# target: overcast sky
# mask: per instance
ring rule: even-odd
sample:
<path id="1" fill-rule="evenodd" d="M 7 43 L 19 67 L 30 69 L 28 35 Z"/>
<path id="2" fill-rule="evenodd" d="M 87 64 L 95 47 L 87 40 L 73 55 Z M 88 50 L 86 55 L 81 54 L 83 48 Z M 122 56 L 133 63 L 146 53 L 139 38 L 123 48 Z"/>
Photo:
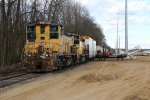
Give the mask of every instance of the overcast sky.
<path id="1" fill-rule="evenodd" d="M 82 3 L 82 5 L 86 7 L 90 12 L 91 16 L 93 16 L 95 20 L 98 24 L 100 24 L 103 29 L 108 45 L 109 45 L 114 48 L 115 46 L 116 48 L 117 34 L 117 18 L 118 16 L 118 21 L 120 41 L 121 48 L 124 48 L 125 43 L 124 40 L 125 42 L 124 22 L 124 4 L 125 0 L 75 0 L 78 2 Z M 128 4 L 129 16 L 128 15 L 129 21 L 128 20 L 129 25 L 128 33 L 129 35 L 129 48 L 133 48 L 137 46 L 138 45 L 142 48 L 150 48 L 150 0 L 128 0 Z"/>

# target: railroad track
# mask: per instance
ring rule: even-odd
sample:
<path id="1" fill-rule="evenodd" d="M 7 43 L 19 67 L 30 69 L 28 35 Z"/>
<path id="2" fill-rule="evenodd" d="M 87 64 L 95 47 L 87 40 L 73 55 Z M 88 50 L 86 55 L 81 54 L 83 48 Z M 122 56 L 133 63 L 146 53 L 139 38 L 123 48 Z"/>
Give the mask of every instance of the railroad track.
<path id="1" fill-rule="evenodd" d="M 45 74 L 35 73 L 24 73 L 22 74 L 21 74 L 13 76 L 8 77 L 0 80 L 0 89 L 2 89 L 15 84 L 28 80 L 38 77 L 42 76 L 43 75 Z"/>
<path id="2" fill-rule="evenodd" d="M 65 71 L 74 69 L 74 68 L 78 66 L 76 64 L 75 66 L 69 67 L 64 68 L 60 70 L 56 70 L 52 72 L 48 73 L 50 72 L 44 73 L 24 73 L 16 75 L 10 76 L 0 79 L 0 88 L 1 90 L 8 87 L 16 84 L 27 80 L 33 79 L 37 77 L 39 77 L 45 75 L 55 75 L 56 74 L 65 72 Z M 80 65 L 79 63 L 78 65 Z"/>

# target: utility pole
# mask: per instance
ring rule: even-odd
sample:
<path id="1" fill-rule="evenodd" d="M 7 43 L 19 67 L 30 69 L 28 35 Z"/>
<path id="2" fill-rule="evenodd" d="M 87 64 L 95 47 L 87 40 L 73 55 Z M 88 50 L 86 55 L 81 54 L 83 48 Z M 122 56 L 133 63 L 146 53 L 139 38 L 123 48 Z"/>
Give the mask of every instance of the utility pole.
<path id="1" fill-rule="evenodd" d="M 120 55 L 120 35 L 119 37 L 119 51 L 118 51 Z"/>
<path id="2" fill-rule="evenodd" d="M 128 2 L 129 1 L 125 0 L 125 54 L 129 55 L 128 54 Z"/>
<path id="3" fill-rule="evenodd" d="M 116 51 L 116 55 L 118 55 L 118 20 L 119 12 L 117 15 L 117 46 Z"/>

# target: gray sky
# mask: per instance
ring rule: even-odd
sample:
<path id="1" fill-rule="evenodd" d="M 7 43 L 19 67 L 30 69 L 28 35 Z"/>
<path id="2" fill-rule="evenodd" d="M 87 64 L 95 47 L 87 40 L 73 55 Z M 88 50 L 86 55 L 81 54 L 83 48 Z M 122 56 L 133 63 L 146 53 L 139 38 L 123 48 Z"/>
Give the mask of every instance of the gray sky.
<path id="1" fill-rule="evenodd" d="M 92 16 L 94 17 L 96 22 L 102 26 L 107 42 L 111 47 L 116 47 L 117 35 L 116 37 L 117 31 L 117 16 L 118 18 L 119 32 L 120 40 L 121 38 L 120 43 L 121 47 L 124 48 L 125 41 L 124 38 L 124 33 L 125 35 L 124 28 L 124 4 L 125 0 L 84 0 L 77 0 L 75 1 L 79 2 L 89 10 L 91 15 Z M 149 30 L 150 24 L 150 0 L 128 0 L 128 4 L 129 16 L 128 15 L 129 21 L 129 48 L 133 48 L 137 46 L 138 45 L 142 48 L 150 48 L 150 28 Z"/>

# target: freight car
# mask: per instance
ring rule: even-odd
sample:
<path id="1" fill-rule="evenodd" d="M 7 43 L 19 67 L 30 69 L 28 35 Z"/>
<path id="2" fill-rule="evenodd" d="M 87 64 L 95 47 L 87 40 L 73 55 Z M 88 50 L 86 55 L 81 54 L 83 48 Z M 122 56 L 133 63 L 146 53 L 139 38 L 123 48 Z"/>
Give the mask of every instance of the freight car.
<path id="1" fill-rule="evenodd" d="M 70 66 L 75 64 L 82 63 L 89 60 L 90 59 L 94 58 L 96 53 L 96 41 L 91 38 L 87 36 L 81 36 L 76 34 L 68 33 L 65 36 L 63 33 L 63 27 L 61 24 L 51 23 L 47 23 L 39 22 L 41 23 L 31 24 L 27 25 L 26 30 L 26 41 L 24 49 L 24 66 L 30 71 L 51 71 L 55 69 L 59 69 L 63 67 Z"/>

